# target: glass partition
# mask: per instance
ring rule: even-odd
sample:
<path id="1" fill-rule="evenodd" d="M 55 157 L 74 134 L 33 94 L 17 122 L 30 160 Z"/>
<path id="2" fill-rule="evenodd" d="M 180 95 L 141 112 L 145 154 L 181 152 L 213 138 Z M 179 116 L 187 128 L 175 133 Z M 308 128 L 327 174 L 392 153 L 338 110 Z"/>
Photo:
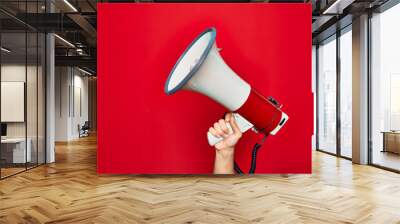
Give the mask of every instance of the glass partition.
<path id="1" fill-rule="evenodd" d="M 1 45 L 2 49 L 1 56 L 1 104 L 0 108 L 1 112 L 1 126 L 2 132 L 0 149 L 1 151 L 1 174 L 3 178 L 25 170 L 27 162 L 31 162 L 31 157 L 32 153 L 26 140 L 26 86 L 26 82 L 27 68 L 26 63 L 27 59 L 26 36 L 26 32 L 15 32 L 11 33 L 1 33 Z"/>
<path id="2" fill-rule="evenodd" d="M 45 163 L 46 158 L 45 149 L 45 113 L 46 115 L 45 108 L 46 104 L 45 103 L 46 95 L 45 97 L 46 92 L 45 90 L 46 86 L 45 69 L 46 61 L 45 63 L 46 58 L 45 45 L 46 43 L 45 34 L 41 33 L 38 33 L 38 58 L 37 73 L 38 71 L 37 78 L 37 95 L 38 93 L 37 100 L 38 103 L 37 108 L 37 126 L 38 130 L 37 137 L 37 142 L 38 152 L 37 161 L 39 165 Z"/>
<path id="3" fill-rule="evenodd" d="M 336 36 L 334 36 L 319 45 L 317 55 L 318 53 L 318 100 L 318 140 L 317 138 L 318 144 L 317 149 L 331 153 L 336 153 L 336 105 L 336 79 L 337 75 L 336 70 Z"/>
<path id="4" fill-rule="evenodd" d="M 0 113 L 1 133 L 0 156 L 0 177 L 1 179 L 39 165 L 45 163 L 45 69 L 45 61 L 46 57 L 45 46 L 46 43 L 45 34 L 27 24 L 12 17 L 12 14 L 6 14 L 0 11 L 0 45 L 1 49 L 0 64 L 1 69 L 0 78 Z M 15 10 L 16 15 L 23 16 L 25 12 L 32 13 L 42 13 L 45 1 L 0 1 L 0 7 L 4 7 Z"/>
<path id="5" fill-rule="evenodd" d="M 37 103 L 38 94 L 38 90 L 37 86 L 38 82 L 38 47 L 37 49 L 38 41 L 38 36 L 36 32 L 28 32 L 27 35 L 27 79 L 26 83 L 27 89 L 26 107 L 27 119 L 27 140 L 28 148 L 26 148 L 32 152 L 30 153 L 31 159 L 27 164 L 28 168 L 36 166 L 37 164 L 38 153 L 37 152 L 38 146 L 37 142 L 38 123 L 37 125 L 38 107 L 37 108 L 38 102 Z"/>

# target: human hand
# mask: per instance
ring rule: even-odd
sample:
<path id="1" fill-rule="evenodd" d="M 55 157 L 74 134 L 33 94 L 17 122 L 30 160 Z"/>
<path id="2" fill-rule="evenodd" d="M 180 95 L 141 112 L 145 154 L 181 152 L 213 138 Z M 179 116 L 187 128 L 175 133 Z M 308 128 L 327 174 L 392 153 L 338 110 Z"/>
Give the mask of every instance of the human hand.
<path id="1" fill-rule="evenodd" d="M 224 139 L 215 145 L 216 152 L 214 164 L 214 174 L 234 174 L 234 147 L 237 143 L 240 138 L 241 138 L 242 134 L 238 126 L 232 113 L 230 113 L 225 116 L 225 119 L 221 119 L 212 126 L 209 130 L 210 133 L 216 137 L 221 137 Z M 232 130 L 228 129 L 227 122 L 231 126 Z"/>
<path id="2" fill-rule="evenodd" d="M 225 119 L 221 119 L 215 123 L 214 124 L 213 126 L 209 128 L 209 132 L 213 135 L 218 138 L 222 137 L 223 139 L 222 141 L 218 142 L 215 146 L 216 150 L 222 150 L 230 148 L 234 148 L 234 147 L 240 138 L 241 138 L 242 134 L 236 122 L 235 118 L 232 113 L 228 113 L 227 115 L 226 113 Z M 230 125 L 232 130 L 229 130 L 227 123 L 228 124 Z"/>

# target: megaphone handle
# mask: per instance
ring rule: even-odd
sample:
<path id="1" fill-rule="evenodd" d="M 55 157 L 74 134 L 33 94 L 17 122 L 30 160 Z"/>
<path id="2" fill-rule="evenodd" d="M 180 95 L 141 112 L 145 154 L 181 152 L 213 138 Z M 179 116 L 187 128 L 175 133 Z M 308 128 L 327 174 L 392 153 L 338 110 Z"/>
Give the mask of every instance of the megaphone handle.
<path id="1" fill-rule="evenodd" d="M 232 114 L 235 118 L 235 120 L 239 128 L 242 133 L 246 132 L 248 130 L 253 127 L 253 124 L 252 124 L 243 117 L 237 113 Z M 219 142 L 223 140 L 223 138 L 221 137 L 216 137 L 209 132 L 207 132 L 207 137 L 209 145 L 213 146 Z M 233 132 L 232 128 L 229 123 L 226 123 L 228 130 L 229 128 L 229 133 L 231 133 Z"/>
<path id="2" fill-rule="evenodd" d="M 210 146 L 213 146 L 219 142 L 223 140 L 223 138 L 221 137 L 217 137 L 213 135 L 209 132 L 207 132 L 207 136 L 208 142 Z M 229 125 L 231 124 L 226 123 L 228 130 L 229 128 L 229 133 L 232 133 L 233 131 L 231 126 Z"/>

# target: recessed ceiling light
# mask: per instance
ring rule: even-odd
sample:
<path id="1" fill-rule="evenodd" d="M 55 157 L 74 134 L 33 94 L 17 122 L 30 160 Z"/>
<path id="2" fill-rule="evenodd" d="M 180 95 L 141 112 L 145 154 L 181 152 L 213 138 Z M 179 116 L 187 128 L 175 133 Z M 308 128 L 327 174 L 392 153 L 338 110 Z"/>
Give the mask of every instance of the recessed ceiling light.
<path id="1" fill-rule="evenodd" d="M 12 51 L 4 47 L 1 47 L 1 51 L 8 53 L 9 53 L 11 52 Z"/>
<path id="2" fill-rule="evenodd" d="M 93 74 L 85 70 L 78 67 L 78 71 L 79 70 L 84 73 L 88 75 L 92 76 Z"/>
<path id="3" fill-rule="evenodd" d="M 73 48 L 75 48 L 75 45 L 74 45 L 70 42 L 60 36 L 56 34 L 53 35 L 63 42 Z"/>
<path id="4" fill-rule="evenodd" d="M 337 0 L 331 4 L 327 9 L 326 8 L 322 14 L 342 14 L 344 9 L 354 2 L 356 0 Z"/>
<path id="5" fill-rule="evenodd" d="M 67 0 L 63 0 L 65 4 L 67 4 L 74 12 L 78 12 L 78 10 Z"/>

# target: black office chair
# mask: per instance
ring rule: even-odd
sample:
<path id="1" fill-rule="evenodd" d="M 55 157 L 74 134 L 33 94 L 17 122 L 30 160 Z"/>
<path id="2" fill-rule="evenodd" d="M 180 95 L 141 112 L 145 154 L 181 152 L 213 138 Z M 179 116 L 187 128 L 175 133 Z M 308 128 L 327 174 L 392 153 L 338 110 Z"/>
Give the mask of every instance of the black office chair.
<path id="1" fill-rule="evenodd" d="M 89 130 L 90 128 L 89 121 L 85 121 L 84 125 L 80 127 L 80 125 L 78 125 L 79 134 L 79 138 L 84 137 L 90 136 L 89 135 Z"/>

